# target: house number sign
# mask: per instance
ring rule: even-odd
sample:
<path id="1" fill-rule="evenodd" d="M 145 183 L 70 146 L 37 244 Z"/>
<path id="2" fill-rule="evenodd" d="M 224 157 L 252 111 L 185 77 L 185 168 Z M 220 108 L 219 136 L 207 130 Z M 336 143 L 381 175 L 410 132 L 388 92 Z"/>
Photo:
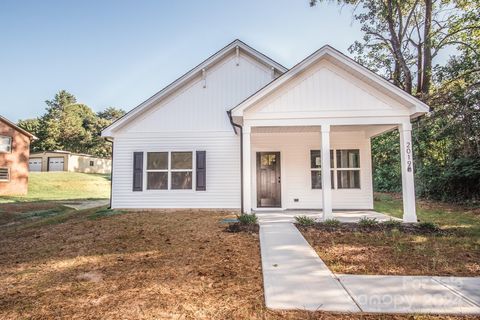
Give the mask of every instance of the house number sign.
<path id="1" fill-rule="evenodd" d="M 407 172 L 412 172 L 412 157 L 411 142 L 406 142 L 405 153 L 406 151 L 406 156 Z"/>

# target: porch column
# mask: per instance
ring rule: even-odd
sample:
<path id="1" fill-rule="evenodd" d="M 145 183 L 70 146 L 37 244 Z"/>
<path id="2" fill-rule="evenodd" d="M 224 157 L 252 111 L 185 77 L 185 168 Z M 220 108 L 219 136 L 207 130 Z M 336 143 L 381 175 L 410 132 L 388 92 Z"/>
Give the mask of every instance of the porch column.
<path id="1" fill-rule="evenodd" d="M 411 123 L 404 123 L 399 126 L 400 140 L 401 163 L 402 181 L 403 210 L 403 222 L 417 222 L 415 203 L 415 190 L 414 185 L 413 162 L 413 157 L 411 133 L 412 127 Z"/>
<path id="2" fill-rule="evenodd" d="M 330 154 L 330 125 L 321 125 L 321 167 L 322 189 L 323 216 L 323 220 L 333 218 L 332 209 L 332 202 L 331 179 Z"/>
<path id="3" fill-rule="evenodd" d="M 244 213 L 251 213 L 252 206 L 251 205 L 251 128 L 248 126 L 244 126 L 243 129 L 243 189 L 243 201 Z"/>

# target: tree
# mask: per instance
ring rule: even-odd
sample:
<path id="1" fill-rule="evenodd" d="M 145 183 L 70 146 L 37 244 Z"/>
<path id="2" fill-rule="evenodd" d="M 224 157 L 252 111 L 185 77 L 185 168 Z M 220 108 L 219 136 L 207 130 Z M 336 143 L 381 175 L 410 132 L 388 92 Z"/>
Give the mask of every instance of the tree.
<path id="1" fill-rule="evenodd" d="M 68 105 L 77 103 L 77 101 L 74 95 L 70 93 L 65 90 L 61 90 L 55 95 L 54 99 L 50 100 L 46 100 L 45 102 L 47 105 L 47 112 L 51 112 L 54 110 L 63 111 L 64 108 Z"/>
<path id="2" fill-rule="evenodd" d="M 410 94 L 414 94 L 433 108 L 432 112 L 414 122 L 413 131 L 417 191 L 421 196 L 452 201 L 480 200 L 480 83 L 480 1 L 466 0 L 338 0 L 337 4 L 354 6 L 354 19 L 358 21 L 364 34 L 362 41 L 357 41 L 350 46 L 350 52 L 355 54 L 356 60 L 383 76 Z M 374 164 L 374 186 L 376 191 L 398 191 L 400 187 L 400 175 L 398 153 L 398 133 L 393 131 L 372 139 L 372 156 Z M 457 53 L 444 65 L 434 65 L 434 60 L 440 52 L 450 46 L 456 46 Z M 315 5 L 326 0 L 311 0 L 310 4 Z"/>
<path id="3" fill-rule="evenodd" d="M 103 111 L 97 113 L 97 115 L 98 117 L 106 120 L 112 122 L 123 116 L 126 112 L 124 110 L 113 107 L 109 107 Z"/>
<path id="4" fill-rule="evenodd" d="M 32 143 L 32 151 L 63 150 L 79 153 L 86 153 L 104 157 L 110 157 L 111 153 L 111 145 L 101 137 L 101 130 L 120 117 L 126 112 L 121 109 L 110 107 L 103 111 L 96 113 L 86 105 L 78 103 L 74 95 L 64 90 L 60 90 L 52 100 L 45 100 L 47 106 L 45 114 L 36 119 L 22 120 L 19 121 L 19 126 L 27 130 L 38 137 L 40 139 Z"/>
<path id="5" fill-rule="evenodd" d="M 460 48 L 471 47 L 469 37 L 472 33 L 479 30 L 478 20 L 480 4 L 476 1 L 458 0 L 338 0 L 338 4 L 353 5 L 355 12 L 354 17 L 361 25 L 361 29 L 364 33 L 363 41 L 357 41 L 349 47 L 350 52 L 355 54 L 358 61 L 378 72 L 410 94 L 415 94 L 422 99 L 426 100 L 431 88 L 433 59 L 446 47 L 454 45 Z M 313 6 L 325 0 L 311 0 L 309 5 Z M 414 86 L 414 76 L 417 80 Z"/>

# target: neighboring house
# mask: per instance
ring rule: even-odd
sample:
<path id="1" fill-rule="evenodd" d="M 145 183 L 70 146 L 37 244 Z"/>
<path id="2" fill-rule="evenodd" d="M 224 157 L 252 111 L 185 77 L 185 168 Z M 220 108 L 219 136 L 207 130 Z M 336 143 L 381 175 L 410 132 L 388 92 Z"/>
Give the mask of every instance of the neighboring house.
<path id="1" fill-rule="evenodd" d="M 105 129 L 101 135 L 114 142 L 111 207 L 116 208 L 237 208 L 243 211 L 282 209 L 322 209 L 326 218 L 332 217 L 332 209 L 373 209 L 371 138 L 386 131 L 399 130 L 400 134 L 404 214 L 404 221 L 416 221 L 412 157 L 411 120 L 428 112 L 428 106 L 329 46 L 324 46 L 289 70 L 237 39 L 174 82 L 147 100 Z"/>
<path id="2" fill-rule="evenodd" d="M 32 140 L 37 140 L 35 136 L 19 127 L 0 115 L 0 195 L 22 195 L 27 194 L 28 188 L 28 164 L 30 144 Z"/>
<path id="3" fill-rule="evenodd" d="M 109 159 L 97 157 L 86 154 L 78 154 L 66 151 L 57 150 L 55 151 L 48 151 L 31 153 L 29 161 L 29 168 L 31 172 L 62 171 L 88 173 L 101 173 L 103 174 L 111 172 L 111 160 Z"/>

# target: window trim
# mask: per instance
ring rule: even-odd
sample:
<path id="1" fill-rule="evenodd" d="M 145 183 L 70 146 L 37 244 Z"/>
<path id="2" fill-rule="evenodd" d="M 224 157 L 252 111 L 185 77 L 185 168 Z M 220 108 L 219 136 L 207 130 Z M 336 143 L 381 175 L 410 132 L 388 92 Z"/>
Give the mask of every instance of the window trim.
<path id="1" fill-rule="evenodd" d="M 312 173 L 313 171 L 320 172 L 322 171 L 321 165 L 320 163 L 320 168 L 312 168 L 311 161 L 312 151 L 319 151 L 320 153 L 320 158 L 321 156 L 321 150 L 319 149 L 310 149 L 309 157 L 310 177 L 310 189 L 313 190 L 322 190 L 322 184 L 320 188 L 314 188 L 312 184 Z M 331 190 L 335 189 L 336 186 L 334 182 L 335 179 L 331 179 Z M 333 159 L 335 162 L 335 153 L 333 149 L 331 149 L 330 151 L 330 155 L 331 157 L 333 153 Z M 333 173 L 333 178 L 335 178 L 334 169 L 333 165 L 332 167 L 331 165 L 331 178 Z"/>
<path id="2" fill-rule="evenodd" d="M 12 146 L 13 140 L 11 136 L 1 135 L 0 136 L 0 140 L 1 138 L 5 138 L 9 139 L 9 151 L 4 151 L 0 150 L 0 153 L 8 154 L 6 153 L 12 153 Z M 4 181 L 6 180 L 1 180 Z"/>
<path id="3" fill-rule="evenodd" d="M 193 190 L 194 188 L 194 182 L 193 178 L 194 172 L 193 167 L 194 169 L 194 151 L 170 151 L 169 154 L 169 190 Z M 176 188 L 172 188 L 172 179 L 171 177 L 173 172 L 191 172 L 191 176 L 192 182 L 191 188 L 186 189 Z M 191 169 L 172 169 L 171 163 L 172 153 L 191 153 Z"/>
<path id="4" fill-rule="evenodd" d="M 330 154 L 333 155 L 333 162 L 330 163 L 331 167 L 331 176 L 333 173 L 333 178 L 331 182 L 332 190 L 362 190 L 362 184 L 361 179 L 362 181 L 361 172 L 362 169 L 361 164 L 362 162 L 360 158 L 361 156 L 361 148 L 356 149 L 352 148 L 330 148 Z M 358 150 L 359 160 L 360 166 L 357 168 L 337 168 L 337 152 L 342 150 Z M 359 171 L 359 186 L 361 187 L 355 188 L 338 188 L 338 171 Z M 319 151 L 321 157 L 321 149 L 310 148 L 309 152 L 308 163 L 309 170 L 310 190 L 322 190 L 322 188 L 313 188 L 311 177 L 313 171 L 321 171 L 322 169 L 320 164 L 320 168 L 312 168 L 311 157 L 313 151 Z M 332 157 L 329 159 L 332 160 Z"/>
<path id="5" fill-rule="evenodd" d="M 147 192 L 183 192 L 181 193 L 190 192 L 195 192 L 195 185 L 196 181 L 195 174 L 196 149 L 184 150 L 185 149 L 177 150 L 152 149 L 144 151 L 144 183 L 144 190 Z M 176 152 L 187 152 L 192 154 L 192 169 L 171 169 L 171 154 Z M 172 180 L 171 173 L 173 172 L 192 172 L 192 183 L 191 188 L 187 189 L 172 189 Z M 167 172 L 167 189 L 148 189 L 148 172 Z M 167 163 L 168 161 L 167 169 L 148 169 L 148 153 L 167 153 Z"/>
<path id="6" fill-rule="evenodd" d="M 6 179 L 1 179 L 0 177 L 0 183 L 7 183 L 11 181 L 11 172 L 10 167 L 0 167 L 0 169 L 7 169 L 7 174 L 8 178 Z"/>
<path id="7" fill-rule="evenodd" d="M 334 157 L 335 161 L 335 166 L 337 163 L 337 151 L 347 150 L 353 150 L 357 151 L 358 150 L 359 163 L 359 167 L 355 168 L 354 167 L 350 168 L 351 167 L 342 168 L 344 167 L 340 168 L 335 167 L 336 172 L 335 177 L 335 185 L 337 190 L 360 190 L 362 186 L 361 177 L 361 166 L 362 160 L 361 162 L 360 153 L 361 155 L 360 149 L 354 149 L 349 148 L 345 149 L 335 149 Z M 341 172 L 342 171 L 358 171 L 359 173 L 359 186 L 357 189 L 356 187 L 350 188 L 338 187 L 338 182 L 339 172 Z"/>

